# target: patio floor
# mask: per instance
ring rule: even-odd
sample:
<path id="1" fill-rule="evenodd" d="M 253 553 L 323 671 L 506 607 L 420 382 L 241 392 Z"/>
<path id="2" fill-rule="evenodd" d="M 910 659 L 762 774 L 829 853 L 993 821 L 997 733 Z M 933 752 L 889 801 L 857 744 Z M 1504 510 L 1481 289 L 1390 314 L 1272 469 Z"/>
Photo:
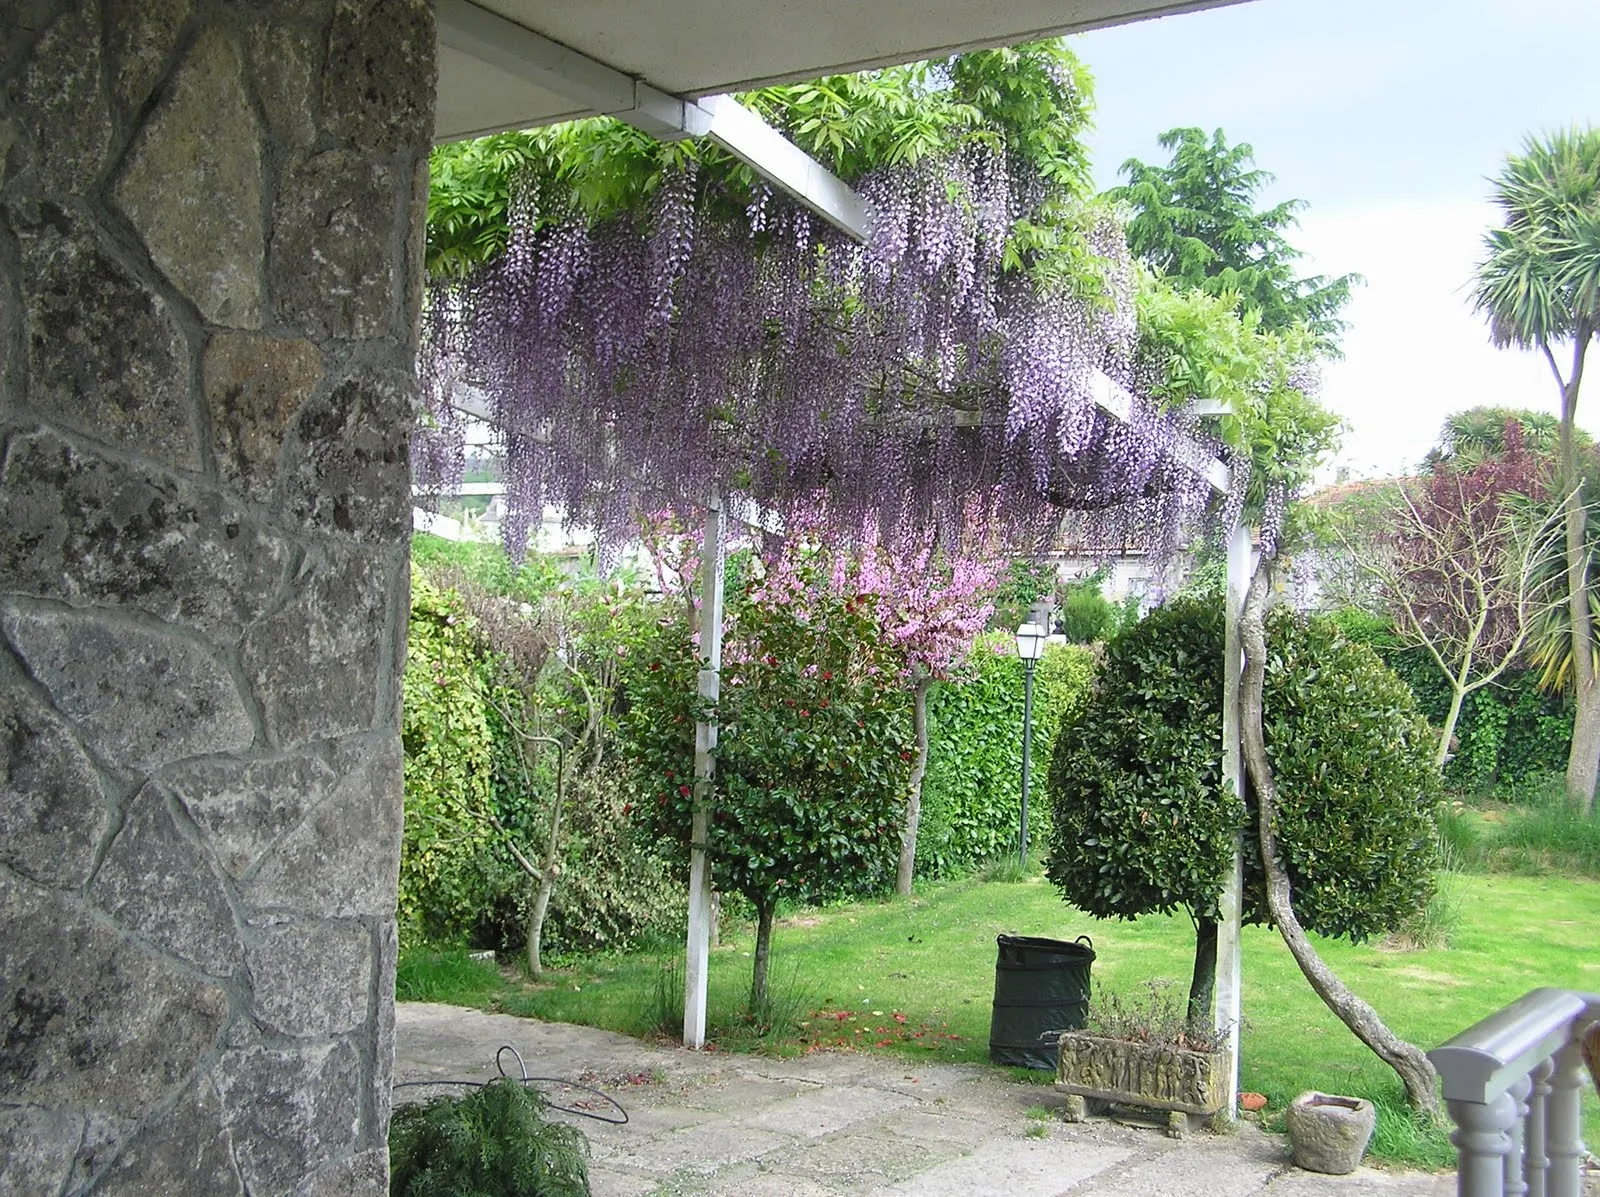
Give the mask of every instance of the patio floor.
<path id="1" fill-rule="evenodd" d="M 395 1081 L 492 1078 L 496 1051 L 504 1043 L 519 1049 L 529 1073 L 583 1082 L 611 1094 L 628 1112 L 626 1126 L 577 1119 L 590 1141 L 593 1197 L 637 1197 L 648 1194 L 826 1197 L 842 1195 L 1168 1197 L 1313 1197 L 1356 1192 L 1441 1197 L 1455 1192 L 1454 1177 L 1364 1169 L 1344 1178 L 1322 1176 L 1294 1168 L 1285 1138 L 1244 1125 L 1233 1135 L 1197 1132 L 1182 1140 L 1100 1118 L 1081 1124 L 1029 1119 L 1028 1109 L 1061 1105 L 1052 1087 L 1018 1084 L 997 1071 L 968 1065 L 926 1064 L 874 1053 L 828 1053 L 788 1060 L 654 1046 L 599 1029 L 539 1022 L 442 1005 L 403 1003 L 398 1008 Z M 399 1101 L 430 1094 L 430 1089 L 399 1090 Z"/>

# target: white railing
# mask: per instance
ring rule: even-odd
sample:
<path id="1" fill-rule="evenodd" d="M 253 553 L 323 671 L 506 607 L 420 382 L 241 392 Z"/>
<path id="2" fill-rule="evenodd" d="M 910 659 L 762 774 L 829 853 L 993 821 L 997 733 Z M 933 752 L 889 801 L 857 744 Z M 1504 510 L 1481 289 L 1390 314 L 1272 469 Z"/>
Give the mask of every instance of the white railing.
<path id="1" fill-rule="evenodd" d="M 1580 1197 L 1586 1151 L 1581 1136 L 1580 1097 L 1588 1081 L 1577 1038 L 1600 1017 L 1600 995 L 1541 987 L 1467 1029 L 1428 1054 L 1440 1074 L 1448 1110 L 1457 1128 L 1450 1138 L 1458 1152 L 1458 1194 L 1467 1197 Z"/>

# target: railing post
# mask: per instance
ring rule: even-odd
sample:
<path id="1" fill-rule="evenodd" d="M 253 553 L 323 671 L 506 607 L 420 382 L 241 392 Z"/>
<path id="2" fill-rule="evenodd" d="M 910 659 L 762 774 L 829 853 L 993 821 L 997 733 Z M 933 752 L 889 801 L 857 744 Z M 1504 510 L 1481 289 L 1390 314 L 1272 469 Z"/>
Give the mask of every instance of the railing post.
<path id="1" fill-rule="evenodd" d="M 1580 1197 L 1581 1169 L 1584 1151 L 1581 1135 L 1580 1108 L 1580 1091 L 1584 1083 L 1583 1066 L 1578 1045 L 1575 1041 L 1570 1041 L 1554 1054 L 1551 1091 L 1546 1101 L 1546 1127 L 1547 1153 L 1550 1159 L 1546 1191 L 1547 1197 Z"/>
<path id="2" fill-rule="evenodd" d="M 1506 1156 L 1503 1187 L 1506 1197 L 1524 1197 L 1528 1189 L 1524 1171 L 1525 1145 L 1525 1122 L 1529 1107 L 1527 1099 L 1531 1089 L 1531 1078 L 1525 1075 L 1510 1086 L 1507 1092 L 1513 1103 L 1513 1121 L 1510 1129 L 1511 1143 L 1510 1149 Z"/>
<path id="3" fill-rule="evenodd" d="M 1511 1128 L 1516 1116 L 1516 1103 L 1509 1093 L 1503 1092 L 1487 1103 L 1458 1100 L 1447 1101 L 1447 1107 L 1458 1128 L 1450 1137 L 1458 1152 L 1458 1197 L 1503 1197 L 1508 1154 L 1512 1151 Z"/>
<path id="4" fill-rule="evenodd" d="M 1528 1184 L 1528 1197 L 1547 1197 L 1546 1172 L 1550 1161 L 1546 1151 L 1546 1120 L 1547 1100 L 1552 1090 L 1551 1079 L 1554 1069 L 1553 1060 L 1547 1058 L 1536 1065 L 1530 1075 L 1531 1089 L 1529 1097 L 1529 1110 L 1525 1125 L 1524 1168 Z"/>

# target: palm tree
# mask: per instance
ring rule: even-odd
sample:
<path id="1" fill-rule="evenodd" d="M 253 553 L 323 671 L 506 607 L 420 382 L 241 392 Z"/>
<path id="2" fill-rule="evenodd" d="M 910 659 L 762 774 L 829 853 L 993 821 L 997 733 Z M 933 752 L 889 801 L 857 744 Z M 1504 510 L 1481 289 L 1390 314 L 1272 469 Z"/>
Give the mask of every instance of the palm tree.
<path id="1" fill-rule="evenodd" d="M 1492 343 L 1538 350 L 1548 363 L 1561 394 L 1559 441 L 1561 475 L 1558 492 L 1566 494 L 1566 566 L 1576 704 L 1575 728 L 1566 776 L 1567 797 L 1587 813 L 1592 807 L 1597 773 L 1600 769 L 1600 692 L 1594 664 L 1594 631 L 1587 586 L 1586 503 L 1580 492 L 1574 422 L 1587 351 L 1600 329 L 1600 130 L 1575 128 L 1528 139 L 1521 155 L 1510 155 L 1493 185 L 1493 199 L 1501 209 L 1505 226 L 1491 230 L 1486 237 L 1487 256 L 1477 269 L 1475 306 L 1488 316 Z M 1555 352 L 1570 349 L 1570 367 L 1564 372 Z"/>

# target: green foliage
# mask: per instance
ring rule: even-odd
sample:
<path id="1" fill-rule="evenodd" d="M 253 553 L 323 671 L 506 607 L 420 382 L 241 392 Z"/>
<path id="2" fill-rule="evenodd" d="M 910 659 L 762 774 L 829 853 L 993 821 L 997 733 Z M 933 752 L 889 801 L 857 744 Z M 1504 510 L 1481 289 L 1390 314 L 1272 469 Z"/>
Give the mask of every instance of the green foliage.
<path id="1" fill-rule="evenodd" d="M 1108 645 L 1096 687 L 1068 734 L 1059 738 L 1048 782 L 1056 821 L 1048 874 L 1068 901 L 1096 916 L 1125 918 L 1185 908 L 1197 917 L 1216 917 L 1221 884 L 1229 867 L 1233 833 L 1255 817 L 1222 783 L 1220 766 L 1222 626 L 1220 603 L 1188 598 L 1155 610 Z M 1424 903 L 1431 889 L 1439 785 L 1430 764 L 1430 734 L 1408 690 L 1366 647 L 1350 643 L 1332 622 L 1279 609 L 1270 616 L 1264 728 L 1279 789 L 1279 840 L 1303 924 L 1322 934 L 1359 940 L 1392 928 Z M 1266 919 L 1256 838 L 1246 834 L 1246 919 Z"/>
<path id="2" fill-rule="evenodd" d="M 460 597 L 434 589 L 414 570 L 407 659 L 403 683 L 402 741 L 404 749 L 405 818 L 399 893 L 399 918 L 403 938 L 439 938 L 462 934 L 490 898 L 485 872 L 492 856 L 492 835 L 483 815 L 491 809 L 492 740 L 488 707 L 481 694 L 482 660 Z"/>
<path id="3" fill-rule="evenodd" d="M 845 894 L 878 892 L 893 880 L 913 745 L 906 693 L 894 682 L 896 666 L 877 629 L 870 604 L 814 591 L 804 603 L 760 601 L 746 593 L 734 596 L 727 618 L 713 825 L 709 846 L 717 885 L 767 909 L 779 898 L 815 902 Z M 665 619 L 629 658 L 624 731 L 637 819 L 687 853 L 691 825 L 696 663 L 684 623 Z"/>
<path id="4" fill-rule="evenodd" d="M 1132 251 L 1183 289 L 1237 297 L 1247 312 L 1257 313 L 1264 329 L 1281 332 L 1303 325 L 1324 349 L 1333 348 L 1344 326 L 1338 316 L 1359 276 L 1297 278 L 1293 265 L 1303 254 L 1284 237 L 1304 203 L 1294 199 L 1257 211 L 1256 196 L 1273 179 L 1269 173 L 1253 167 L 1253 149 L 1245 143 L 1229 146 L 1220 128 L 1208 139 L 1199 128 L 1176 128 L 1161 135 L 1160 144 L 1173 153 L 1169 165 L 1152 167 L 1133 158 L 1121 166 L 1129 184 L 1113 189 L 1108 196 L 1134 208 L 1127 234 Z"/>
<path id="5" fill-rule="evenodd" d="M 1088 194 L 1088 161 L 1082 139 L 1092 110 L 1092 82 L 1061 38 L 1021 46 L 971 52 L 949 59 L 765 88 L 738 97 L 848 182 L 885 166 L 913 163 L 972 141 L 993 145 L 1037 170 L 1055 190 L 1037 221 L 1016 221 L 1006 252 L 1008 269 L 1026 269 L 1041 281 L 1100 291 L 1100 268 L 1084 236 L 1099 214 L 1079 201 Z M 685 162 L 697 163 L 705 192 L 727 215 L 742 217 L 758 186 L 754 172 L 707 139 L 660 142 L 619 121 L 604 117 L 437 147 L 432 154 L 426 266 L 433 277 L 461 276 L 504 250 L 513 202 L 526 202 L 538 221 L 558 222 L 579 214 L 591 221 L 644 218 L 664 176 Z"/>
<path id="6" fill-rule="evenodd" d="M 1566 763 L 1574 717 L 1570 699 L 1547 695 L 1540 687 L 1537 670 L 1510 670 L 1494 684 L 1467 695 L 1457 724 L 1454 756 L 1446 766 L 1443 779 L 1450 787 L 1479 791 L 1494 790 L 1515 794 Z M 1448 683 L 1424 648 L 1404 646 L 1387 619 L 1355 608 L 1342 608 L 1330 616 L 1349 639 L 1369 645 L 1411 689 L 1422 713 L 1436 726 L 1444 721 L 1451 697 Z"/>
<path id="7" fill-rule="evenodd" d="M 1432 758 L 1435 738 L 1407 686 L 1368 647 L 1349 641 L 1330 620 L 1304 617 L 1282 606 L 1269 614 L 1263 725 L 1268 755 L 1278 787 L 1279 846 L 1292 884 L 1296 914 L 1309 930 L 1358 942 L 1398 927 L 1431 898 L 1438 863 L 1437 824 L 1442 793 Z M 1267 918 L 1256 836 L 1246 836 L 1246 917 Z"/>
<path id="8" fill-rule="evenodd" d="M 545 1102 L 535 1090 L 511 1079 L 499 1078 L 460 1097 L 439 1097 L 422 1104 L 397 1107 L 390 1122 L 391 1193 L 398 1197 L 588 1197 L 587 1141 L 576 1127 L 544 1119 Z"/>
<path id="9" fill-rule="evenodd" d="M 1029 611 L 1036 603 L 1053 597 L 1056 580 L 1055 566 L 1052 562 L 1027 558 L 1013 559 L 1000 578 L 994 601 L 994 610 L 988 625 L 991 629 L 1012 631 L 1021 624 Z"/>
<path id="10" fill-rule="evenodd" d="M 1047 873 L 1068 901 L 1096 917 L 1129 917 L 1184 908 L 1199 917 L 1216 917 L 1221 884 L 1232 860 L 1232 833 L 1246 818 L 1243 804 L 1221 784 L 1221 604 L 1183 599 L 1154 611 L 1108 644 L 1094 688 L 1067 735 L 1058 738 L 1048 784 L 1054 823 Z"/>
<path id="11" fill-rule="evenodd" d="M 916 866 L 919 876 L 944 877 L 966 872 L 989 860 L 1015 853 L 1020 814 L 1021 734 L 1023 714 L 1023 675 L 1009 633 L 997 633 L 979 642 L 960 681 L 936 685 L 928 695 L 929 767 L 924 782 Z M 1049 829 L 1049 813 L 1043 787 L 1046 766 L 1060 726 L 1071 718 L 1087 693 L 1094 669 L 1094 657 L 1082 647 L 1050 645 L 1035 672 L 1030 842 L 1043 845 Z"/>
<path id="12" fill-rule="evenodd" d="M 1102 588 L 1106 576 L 1103 571 L 1063 586 L 1056 616 L 1056 630 L 1063 634 L 1070 644 L 1088 644 L 1106 641 L 1118 633 L 1131 610 L 1137 616 L 1137 599 L 1122 605 L 1115 604 L 1105 597 Z"/>
<path id="13" fill-rule="evenodd" d="M 1573 128 L 1526 140 L 1522 154 L 1510 155 L 1494 182 L 1494 197 L 1505 223 L 1486 235 L 1486 260 L 1479 266 L 1475 294 L 1476 306 L 1489 317 L 1493 343 L 1535 349 L 1574 339 L 1581 354 L 1600 326 L 1600 128 Z"/>
<path id="14" fill-rule="evenodd" d="M 544 950 L 553 955 L 618 947 L 670 931 L 682 921 L 683 896 L 656 844 L 623 816 L 627 796 L 615 771 L 589 767 L 611 736 L 609 688 L 617 659 L 642 622 L 638 593 L 627 586 L 564 576 L 549 561 L 532 554 L 516 568 L 496 545 L 464 545 L 417 537 L 403 722 L 407 812 L 400 887 L 401 932 L 408 945 L 470 943 L 506 951 L 524 946 L 535 884 L 512 858 L 507 842 L 542 860 L 556 788 L 554 751 L 537 749 L 527 775 L 502 710 L 523 725 L 558 735 L 581 756 L 567 789 L 557 885 L 543 929 Z M 563 659 L 530 679 L 515 672 L 511 640 L 527 633 L 526 622 L 549 617 L 558 620 Z M 466 588 L 472 599 L 432 583 L 422 565 Z M 591 707 L 583 698 L 586 686 L 598 703 L 599 724 L 585 739 Z M 526 619 L 515 611 L 518 603 L 529 604 Z"/>

